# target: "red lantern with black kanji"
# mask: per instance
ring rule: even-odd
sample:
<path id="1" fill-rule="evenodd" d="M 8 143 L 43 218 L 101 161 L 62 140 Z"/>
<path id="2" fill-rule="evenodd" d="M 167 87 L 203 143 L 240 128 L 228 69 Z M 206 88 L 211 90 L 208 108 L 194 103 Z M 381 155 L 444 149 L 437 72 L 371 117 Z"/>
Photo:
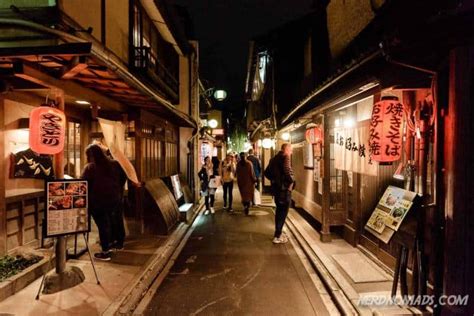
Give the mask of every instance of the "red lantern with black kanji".
<path id="1" fill-rule="evenodd" d="M 308 143 L 313 144 L 314 144 L 318 143 L 322 141 L 322 132 L 320 128 L 318 127 L 312 127 L 308 129 L 307 129 L 305 133 L 305 137 Z"/>
<path id="2" fill-rule="evenodd" d="M 400 159 L 402 151 L 402 129 L 404 113 L 404 106 L 399 102 L 397 97 L 383 97 L 382 100 L 374 104 L 372 114 L 370 126 L 369 144 L 369 148 L 371 160 L 383 163 L 388 163 L 396 161 Z"/>
<path id="3" fill-rule="evenodd" d="M 29 140 L 30 148 L 35 152 L 41 154 L 50 154 L 48 155 L 56 154 L 62 151 L 64 147 L 64 143 L 66 122 L 66 118 L 64 112 L 56 108 L 45 106 L 41 106 L 31 111 L 30 116 L 29 131 L 30 129 Z"/>

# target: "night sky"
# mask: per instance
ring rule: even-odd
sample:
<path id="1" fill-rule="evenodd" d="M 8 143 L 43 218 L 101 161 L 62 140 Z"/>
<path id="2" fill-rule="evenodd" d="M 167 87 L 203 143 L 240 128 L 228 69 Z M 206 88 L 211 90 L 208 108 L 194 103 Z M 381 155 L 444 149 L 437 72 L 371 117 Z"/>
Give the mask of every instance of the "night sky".
<path id="1" fill-rule="evenodd" d="M 170 0 L 175 3 L 186 8 L 193 22 L 195 36 L 200 46 L 200 76 L 208 87 L 222 88 L 228 92 L 228 98 L 220 104 L 216 105 L 223 110 L 234 112 L 233 119 L 242 118 L 245 103 L 243 97 L 247 67 L 248 43 L 251 38 L 264 33 L 278 26 L 301 16 L 308 12 L 314 0 L 182 0 Z"/>

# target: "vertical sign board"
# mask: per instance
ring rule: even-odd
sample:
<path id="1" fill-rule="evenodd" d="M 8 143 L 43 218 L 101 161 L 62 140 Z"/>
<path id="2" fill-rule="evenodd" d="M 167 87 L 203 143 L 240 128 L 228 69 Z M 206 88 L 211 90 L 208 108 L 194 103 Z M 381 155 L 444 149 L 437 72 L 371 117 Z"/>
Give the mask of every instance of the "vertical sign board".
<path id="1" fill-rule="evenodd" d="M 46 194 L 46 205 L 45 218 L 46 228 L 44 231 L 46 237 L 51 237 L 79 233 L 90 232 L 90 218 L 88 210 L 88 183 L 84 180 L 61 180 L 47 181 L 45 190 Z"/>

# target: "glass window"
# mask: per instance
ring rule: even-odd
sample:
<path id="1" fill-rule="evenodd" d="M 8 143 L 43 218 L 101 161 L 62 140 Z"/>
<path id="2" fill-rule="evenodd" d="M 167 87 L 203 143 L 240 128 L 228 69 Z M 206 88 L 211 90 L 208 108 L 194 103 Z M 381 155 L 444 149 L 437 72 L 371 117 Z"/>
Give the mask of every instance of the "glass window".
<path id="1" fill-rule="evenodd" d="M 64 153 L 64 174 L 72 177 L 76 178 L 80 177 L 81 169 L 81 155 L 82 151 L 81 140 L 81 124 L 68 118 L 66 134 L 66 139 Z"/>

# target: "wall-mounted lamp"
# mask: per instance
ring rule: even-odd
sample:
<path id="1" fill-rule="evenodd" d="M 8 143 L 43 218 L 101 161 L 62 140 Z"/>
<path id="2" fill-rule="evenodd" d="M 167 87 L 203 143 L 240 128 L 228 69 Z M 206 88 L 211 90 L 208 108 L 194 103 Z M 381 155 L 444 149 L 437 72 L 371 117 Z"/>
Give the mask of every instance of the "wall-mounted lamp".
<path id="1" fill-rule="evenodd" d="M 219 101 L 223 101 L 227 96 L 227 92 L 225 90 L 219 89 L 217 90 L 215 90 L 213 95 L 216 100 Z"/>
<path id="2" fill-rule="evenodd" d="M 91 103 L 87 101 L 83 100 L 76 100 L 75 103 L 83 105 L 90 105 Z"/>
<path id="3" fill-rule="evenodd" d="M 290 133 L 288 132 L 283 132 L 281 135 L 281 139 L 285 141 L 288 141 L 290 138 Z"/>
<path id="4" fill-rule="evenodd" d="M 401 180 L 401 181 L 405 180 L 405 168 L 403 163 L 401 162 L 400 162 L 393 176 L 394 179 Z"/>
<path id="5" fill-rule="evenodd" d="M 209 127 L 214 129 L 215 128 L 219 125 L 218 124 L 217 120 L 213 119 L 212 119 L 208 121 L 208 125 Z"/>

